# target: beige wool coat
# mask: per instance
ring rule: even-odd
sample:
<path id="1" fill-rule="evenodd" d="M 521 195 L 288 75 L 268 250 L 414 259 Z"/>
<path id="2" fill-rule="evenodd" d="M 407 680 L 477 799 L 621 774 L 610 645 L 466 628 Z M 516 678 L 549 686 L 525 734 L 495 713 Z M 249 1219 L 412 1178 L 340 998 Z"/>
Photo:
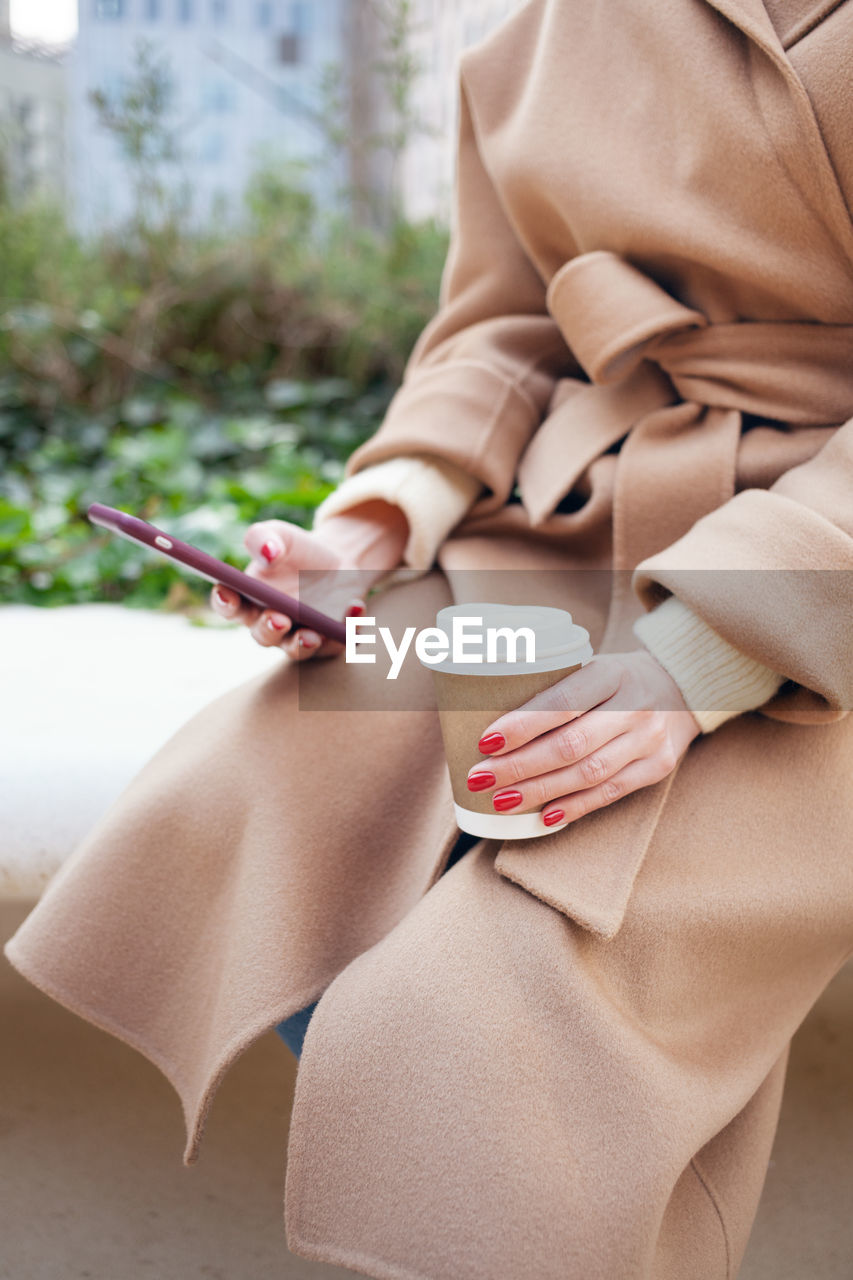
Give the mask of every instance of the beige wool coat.
<path id="1" fill-rule="evenodd" d="M 719 1280 L 736 1275 L 765 1176 L 792 1033 L 853 948 L 853 661 L 853 0 L 533 0 L 463 62 L 457 226 L 439 314 L 424 336 L 383 428 L 352 458 L 351 471 L 403 454 L 448 460 L 479 479 L 485 494 L 444 543 L 432 572 L 377 593 L 375 614 L 393 629 L 427 625 L 444 603 L 508 581 L 518 597 L 570 607 L 600 651 L 637 648 L 632 621 L 671 592 L 734 645 L 786 679 L 769 704 L 695 740 L 674 775 L 538 840 L 478 843 L 442 877 L 457 831 L 427 675 L 414 663 L 387 708 L 375 669 L 334 662 L 281 666 L 221 697 L 178 730 L 76 850 L 6 949 L 12 964 L 51 996 L 140 1050 L 170 1078 L 183 1102 L 192 1162 L 215 1088 L 237 1055 L 272 1025 L 322 995 L 308 1031 L 297 1082 L 285 1191 L 286 1236 L 294 1252 L 394 1280 Z"/>

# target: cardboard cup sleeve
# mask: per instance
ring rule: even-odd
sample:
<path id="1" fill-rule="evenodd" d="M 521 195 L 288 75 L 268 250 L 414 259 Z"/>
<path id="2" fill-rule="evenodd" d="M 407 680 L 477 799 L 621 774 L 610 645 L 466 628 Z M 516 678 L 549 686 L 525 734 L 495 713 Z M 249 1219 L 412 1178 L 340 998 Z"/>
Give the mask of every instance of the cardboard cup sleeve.
<path id="1" fill-rule="evenodd" d="M 463 831 L 488 838 L 513 839 L 544 836 L 562 828 L 545 826 L 541 818 L 541 808 L 517 810 L 506 814 L 497 813 L 491 801 L 495 791 L 471 792 L 466 785 L 470 769 L 479 763 L 488 768 L 489 757 L 479 752 L 478 743 L 485 730 L 501 715 L 515 709 L 540 692 L 580 669 L 592 656 L 587 631 L 573 623 L 569 612 L 544 607 L 502 606 L 491 604 L 455 605 L 438 612 L 437 625 L 450 634 L 453 616 L 471 617 L 483 612 L 489 626 L 530 627 L 536 634 L 536 661 L 486 661 L 484 657 L 464 662 L 443 661 L 432 666 L 434 686 L 458 824 Z M 476 645 L 467 644 L 465 654 L 476 655 Z"/>

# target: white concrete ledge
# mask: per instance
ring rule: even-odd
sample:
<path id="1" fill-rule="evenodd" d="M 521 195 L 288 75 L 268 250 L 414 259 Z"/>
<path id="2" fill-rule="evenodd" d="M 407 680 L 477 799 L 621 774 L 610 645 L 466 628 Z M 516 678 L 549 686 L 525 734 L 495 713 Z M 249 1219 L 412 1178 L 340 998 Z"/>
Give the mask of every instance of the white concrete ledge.
<path id="1" fill-rule="evenodd" d="M 31 899 L 37 897 L 60 864 L 153 753 L 197 710 L 224 692 L 285 659 L 279 651 L 262 649 L 240 624 L 195 625 L 181 616 L 103 604 L 50 608 L 8 605 L 0 611 L 0 899 Z"/>

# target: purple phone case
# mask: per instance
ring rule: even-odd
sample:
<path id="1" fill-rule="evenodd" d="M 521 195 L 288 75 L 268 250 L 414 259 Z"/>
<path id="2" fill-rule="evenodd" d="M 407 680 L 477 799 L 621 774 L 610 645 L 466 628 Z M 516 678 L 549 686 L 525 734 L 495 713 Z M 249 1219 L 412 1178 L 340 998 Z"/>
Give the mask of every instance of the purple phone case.
<path id="1" fill-rule="evenodd" d="M 210 581 L 228 586 L 250 601 L 264 608 L 275 609 L 292 619 L 295 627 L 310 627 L 326 637 L 344 644 L 346 635 L 345 624 L 289 596 L 142 520 L 117 509 L 94 502 L 88 507 L 87 516 L 94 523 L 162 554 Z"/>

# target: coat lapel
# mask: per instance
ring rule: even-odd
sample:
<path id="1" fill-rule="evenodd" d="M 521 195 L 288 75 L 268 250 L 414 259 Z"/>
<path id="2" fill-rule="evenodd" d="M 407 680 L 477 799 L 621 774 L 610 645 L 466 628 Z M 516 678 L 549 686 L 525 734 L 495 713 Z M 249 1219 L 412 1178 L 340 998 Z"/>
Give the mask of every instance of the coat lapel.
<path id="1" fill-rule="evenodd" d="M 625 796 L 618 804 L 593 812 L 557 833 L 532 840 L 503 842 L 495 861 L 495 870 L 589 931 L 610 940 L 622 926 L 635 880 L 642 865 L 679 768 L 658 783 Z"/>
<path id="2" fill-rule="evenodd" d="M 763 0 L 705 0 L 713 7 L 746 34 L 757 44 L 768 51 L 777 46 L 781 49 L 775 29 Z"/>
<path id="3" fill-rule="evenodd" d="M 741 30 L 766 57 L 779 74 L 775 77 L 761 74 L 756 64 L 755 86 L 767 128 L 789 168 L 794 172 L 807 203 L 815 214 L 832 230 L 848 256 L 853 254 L 853 221 L 807 91 L 785 50 L 762 0 L 704 0 L 708 4 Z M 783 84 L 788 93 L 778 92 Z"/>

